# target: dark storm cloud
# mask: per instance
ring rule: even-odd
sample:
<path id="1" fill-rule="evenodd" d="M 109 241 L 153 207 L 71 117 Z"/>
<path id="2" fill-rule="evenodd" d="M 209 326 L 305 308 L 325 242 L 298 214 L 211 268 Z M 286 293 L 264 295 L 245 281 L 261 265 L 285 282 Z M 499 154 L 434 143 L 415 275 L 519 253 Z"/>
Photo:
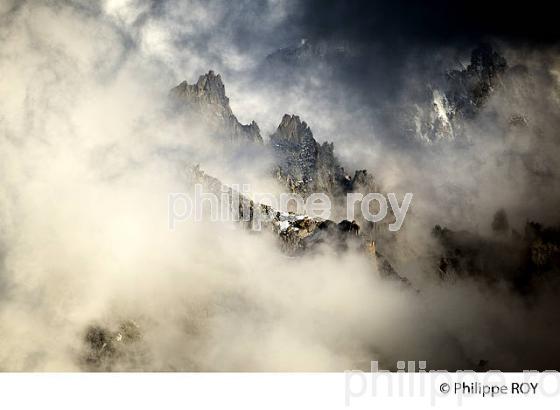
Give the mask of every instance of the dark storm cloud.
<path id="1" fill-rule="evenodd" d="M 327 38 L 340 37 L 361 43 L 366 42 L 384 42 L 392 46 L 405 46 L 420 43 L 432 43 L 440 45 L 448 45 L 452 43 L 467 43 L 478 42 L 489 37 L 496 38 L 510 42 L 536 44 L 549 44 L 558 40 L 560 36 L 552 3 L 543 1 L 532 2 L 521 6 L 509 1 L 454 1 L 438 0 L 422 1 L 406 0 L 384 1 L 365 1 L 361 0 L 344 2 L 333 0 L 311 0 L 301 2 L 301 12 L 298 23 L 310 38 Z"/>
<path id="2" fill-rule="evenodd" d="M 363 89 L 364 74 L 374 83 L 376 95 L 385 98 L 394 96 L 402 86 L 403 76 L 408 76 L 409 64 L 414 64 L 415 75 L 430 74 L 435 70 L 445 71 L 451 67 L 441 67 L 461 58 L 464 62 L 472 48 L 483 42 L 499 43 L 511 46 L 547 47 L 556 43 L 560 38 L 560 32 L 549 2 L 537 1 L 520 7 L 505 1 L 455 1 L 435 0 L 418 2 L 413 0 L 377 1 L 358 0 L 345 2 L 334 0 L 301 1 L 293 19 L 287 21 L 287 30 L 313 42 L 332 42 L 350 44 L 356 52 L 354 59 L 343 61 L 343 74 L 349 78 L 358 79 L 358 85 Z"/>
<path id="3" fill-rule="evenodd" d="M 394 114 L 402 111 L 403 104 L 429 106 L 433 97 L 431 88 L 445 88 L 446 74 L 452 69 L 462 69 L 468 64 L 472 50 L 482 43 L 490 43 L 500 54 L 521 48 L 545 50 L 555 46 L 560 36 L 549 5 L 539 1 L 520 7 L 506 1 L 484 2 L 480 0 L 452 2 L 440 0 L 419 2 L 410 0 L 380 1 L 301 0 L 285 21 L 281 31 L 295 37 L 290 46 L 295 50 L 297 38 L 306 40 L 310 46 L 332 51 L 326 53 L 303 50 L 294 58 L 287 54 L 287 64 L 275 64 L 267 66 L 267 70 L 288 73 L 284 87 L 294 84 L 294 76 L 307 81 L 314 76 L 322 78 L 336 94 L 344 95 L 345 106 L 368 107 L 372 124 L 379 134 L 392 142 L 401 141 L 403 131 L 394 125 L 402 120 Z M 325 65 L 329 68 L 326 73 L 320 70 Z M 335 50 L 344 49 L 343 54 Z"/>

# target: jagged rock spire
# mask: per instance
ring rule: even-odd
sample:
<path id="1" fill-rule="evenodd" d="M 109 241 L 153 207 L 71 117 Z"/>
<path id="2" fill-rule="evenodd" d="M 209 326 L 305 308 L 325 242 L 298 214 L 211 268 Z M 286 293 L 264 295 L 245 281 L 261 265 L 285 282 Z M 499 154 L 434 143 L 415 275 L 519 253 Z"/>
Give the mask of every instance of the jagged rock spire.
<path id="1" fill-rule="evenodd" d="M 226 96 L 225 91 L 225 87 L 219 74 L 216 75 L 212 69 L 207 74 L 201 75 L 196 83 L 191 85 L 184 81 L 177 87 L 172 90 L 173 93 L 180 96 L 197 100 L 208 103 L 221 105 L 225 109 L 231 112 L 229 105 L 229 100 Z"/>
<path id="2" fill-rule="evenodd" d="M 282 119 L 276 131 L 269 139 L 277 160 L 277 177 L 286 182 L 290 190 L 304 194 L 315 192 L 322 192 L 337 193 L 344 191 L 345 176 L 343 170 L 334 154 L 334 144 L 326 142 L 321 145 L 316 141 L 309 126 L 296 115 L 285 114 Z"/>
<path id="3" fill-rule="evenodd" d="M 212 133 L 230 141 L 239 142 L 245 141 L 262 143 L 262 139 L 258 125 L 254 121 L 250 124 L 246 125 L 239 122 L 231 110 L 229 103 L 229 99 L 226 95 L 225 88 L 220 75 L 211 70 L 207 74 L 201 75 L 195 84 L 188 84 L 185 80 L 176 87 L 171 90 L 171 94 L 177 102 L 187 107 L 189 113 L 201 116 L 203 121 L 211 127 Z"/>
<path id="4" fill-rule="evenodd" d="M 295 115 L 284 114 L 275 134 L 276 138 L 296 142 L 301 142 L 305 139 L 313 139 L 314 142 L 312 133 L 305 121 L 301 121 L 299 116 Z"/>

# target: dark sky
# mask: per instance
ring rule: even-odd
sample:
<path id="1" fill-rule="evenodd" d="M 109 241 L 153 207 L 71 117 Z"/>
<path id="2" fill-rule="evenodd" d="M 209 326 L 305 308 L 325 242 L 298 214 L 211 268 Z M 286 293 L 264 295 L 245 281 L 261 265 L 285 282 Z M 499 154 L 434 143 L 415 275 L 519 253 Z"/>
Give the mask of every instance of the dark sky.
<path id="1" fill-rule="evenodd" d="M 513 1 L 495 1 L 489 0 L 455 1 L 433 0 L 429 1 L 395 0 L 371 1 L 300 0 L 295 2 L 282 30 L 293 35 L 294 39 L 305 38 L 312 43 L 322 42 L 347 45 L 353 49 L 352 57 L 338 58 L 330 61 L 333 70 L 329 79 L 333 85 L 338 84 L 348 93 L 347 105 L 354 99 L 357 107 L 367 106 L 384 114 L 375 117 L 384 124 L 392 124 L 396 120 L 386 113 L 394 112 L 393 106 L 403 101 L 420 101 L 425 98 L 426 84 L 444 80 L 447 70 L 459 67 L 457 63 L 466 64 L 472 50 L 482 42 L 489 43 L 501 54 L 508 48 L 526 47 L 530 50 L 557 45 L 560 38 L 557 17 L 553 10 L 553 3 L 537 0 L 518 5 Z M 298 72 L 289 63 L 285 69 Z M 311 65 L 312 74 L 316 69 L 314 61 Z"/>
<path id="2" fill-rule="evenodd" d="M 421 43 L 434 43 L 434 45 L 448 45 L 452 43 L 475 43 L 493 37 L 508 42 L 532 45 L 544 45 L 557 42 L 560 32 L 557 15 L 554 11 L 554 2 L 539 0 L 517 4 L 513 1 L 494 1 L 490 0 L 456 1 L 435 0 L 427 1 L 400 0 L 378 1 L 355 0 L 351 1 L 316 0 L 301 1 L 297 19 L 293 21 L 311 38 L 327 38 L 336 37 L 358 42 L 381 41 L 394 46 Z"/>

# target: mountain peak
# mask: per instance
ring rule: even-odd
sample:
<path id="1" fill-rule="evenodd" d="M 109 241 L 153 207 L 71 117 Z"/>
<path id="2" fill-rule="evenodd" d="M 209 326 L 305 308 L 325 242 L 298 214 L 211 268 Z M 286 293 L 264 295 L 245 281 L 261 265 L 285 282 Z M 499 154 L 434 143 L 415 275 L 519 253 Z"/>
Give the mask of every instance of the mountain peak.
<path id="1" fill-rule="evenodd" d="M 229 99 L 226 95 L 225 88 L 220 74 L 216 74 L 213 70 L 209 70 L 208 73 L 201 75 L 195 84 L 188 84 L 186 80 L 171 90 L 171 94 L 178 101 L 186 106 L 193 113 L 197 113 L 202 115 L 205 123 L 209 124 L 217 133 L 228 139 L 235 141 L 248 141 L 261 143 L 262 139 L 259 128 L 254 121 L 248 125 L 241 124 L 234 115 L 229 104 Z"/>
<path id="2" fill-rule="evenodd" d="M 295 115 L 284 114 L 275 134 L 279 138 L 289 141 L 301 141 L 304 139 L 314 139 L 311 131 L 309 127 L 304 120 L 302 122 L 299 116 Z"/>
<path id="3" fill-rule="evenodd" d="M 222 81 L 220 74 L 216 74 L 212 69 L 209 72 L 200 76 L 196 84 L 191 85 L 189 86 L 185 81 L 186 88 L 189 88 L 189 91 L 197 97 L 212 103 L 221 105 L 225 108 L 229 109 L 229 100 L 226 96 L 225 87 Z"/>
<path id="4" fill-rule="evenodd" d="M 220 74 L 215 74 L 214 70 L 209 70 L 209 72 L 205 74 L 200 76 L 196 84 L 199 89 L 209 92 L 214 93 L 220 94 L 225 96 L 225 87 L 222 81 Z"/>

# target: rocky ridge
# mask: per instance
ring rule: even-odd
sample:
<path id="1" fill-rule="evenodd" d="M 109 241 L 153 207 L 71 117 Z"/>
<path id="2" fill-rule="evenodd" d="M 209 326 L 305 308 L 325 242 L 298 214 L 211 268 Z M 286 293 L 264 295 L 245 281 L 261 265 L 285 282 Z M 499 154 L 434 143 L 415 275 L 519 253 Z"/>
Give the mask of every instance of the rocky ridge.
<path id="1" fill-rule="evenodd" d="M 375 183 L 373 177 L 364 170 L 357 170 L 353 177 L 346 174 L 334 152 L 334 143 L 325 142 L 320 145 L 315 139 L 309 126 L 296 115 L 285 114 L 275 132 L 271 135 L 266 147 L 270 149 L 277 163 L 271 171 L 278 181 L 289 191 L 305 196 L 314 192 L 324 192 L 334 199 L 358 189 L 374 193 Z M 263 143 L 258 125 L 254 121 L 249 125 L 241 125 L 229 107 L 229 99 L 225 93 L 225 87 L 219 74 L 210 71 L 199 77 L 197 84 L 189 84 L 185 81 L 170 91 L 172 98 L 186 114 L 195 116 L 194 120 L 210 124 L 215 136 L 220 136 L 219 141 L 233 141 L 243 143 Z"/>
<path id="2" fill-rule="evenodd" d="M 503 282 L 507 284 L 516 291 L 522 293 L 530 293 L 532 289 L 538 286 L 539 282 L 546 282 L 546 287 L 560 286 L 560 229 L 556 227 L 546 227 L 536 222 L 526 222 L 524 231 L 520 233 L 510 228 L 507 222 L 507 215 L 503 209 L 496 212 L 492 224 L 493 235 L 483 235 L 467 231 L 457 231 L 436 225 L 431 233 L 441 247 L 437 262 L 441 279 L 446 280 L 457 277 L 475 277 L 486 281 L 490 284 Z"/>
<path id="3" fill-rule="evenodd" d="M 408 284 L 408 280 L 398 274 L 386 257 L 377 251 L 374 243 L 367 234 L 361 232 L 360 226 L 353 221 L 342 220 L 339 224 L 331 220 L 319 218 L 313 218 L 307 215 L 275 209 L 267 205 L 256 203 L 233 189 L 224 185 L 218 179 L 206 174 L 198 165 L 185 168 L 185 178 L 188 185 L 201 184 L 204 192 L 214 193 L 222 202 L 225 192 L 227 199 L 227 205 L 238 215 L 240 224 L 246 229 L 255 231 L 254 227 L 258 226 L 258 232 L 271 232 L 278 236 L 280 248 L 289 256 L 300 256 L 320 250 L 321 246 L 325 245 L 335 252 L 341 252 L 353 249 L 371 256 L 380 275 Z M 254 224 L 258 217 L 258 225 Z"/>

